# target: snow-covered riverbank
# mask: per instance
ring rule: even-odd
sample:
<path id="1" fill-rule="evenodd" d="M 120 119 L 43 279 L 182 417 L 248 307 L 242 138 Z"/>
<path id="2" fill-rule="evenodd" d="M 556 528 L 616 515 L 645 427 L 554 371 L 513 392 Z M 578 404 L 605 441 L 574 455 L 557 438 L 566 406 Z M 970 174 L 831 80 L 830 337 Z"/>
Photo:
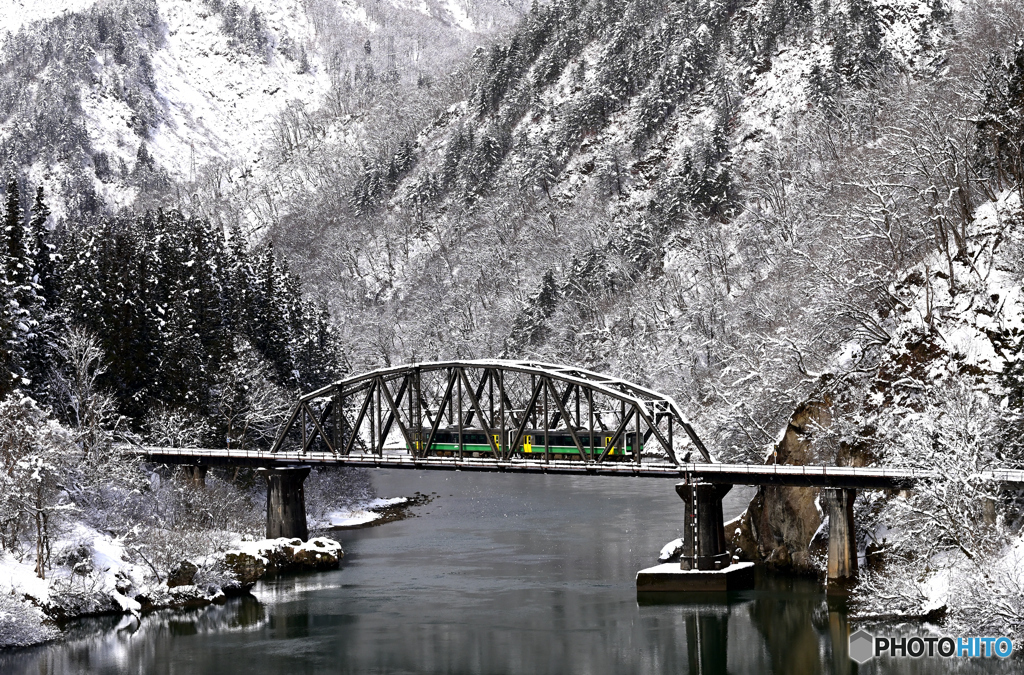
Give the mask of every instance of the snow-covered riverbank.
<path id="1" fill-rule="evenodd" d="M 295 539 L 235 541 L 231 547 L 197 560 L 183 560 L 166 575 L 160 575 L 144 562 L 130 562 L 122 540 L 79 524 L 73 531 L 73 541 L 63 547 L 69 552 L 49 570 L 45 579 L 37 577 L 34 562 L 27 557 L 21 560 L 7 553 L 0 557 L 0 648 L 27 646 L 59 637 L 58 624 L 84 616 L 125 613 L 137 614 L 158 609 L 199 606 L 222 602 L 229 596 L 246 593 L 251 586 L 268 573 L 296 571 L 318 571 L 336 568 L 344 554 L 338 541 L 320 537 L 305 542 Z"/>
<path id="2" fill-rule="evenodd" d="M 75 618 L 107 614 L 139 614 L 159 609 L 193 607 L 223 602 L 232 595 L 244 594 L 264 575 L 295 571 L 316 571 L 336 568 L 344 555 L 341 544 L 327 537 L 315 537 L 306 542 L 295 539 L 256 540 L 231 532 L 215 532 L 222 543 L 213 554 L 183 559 L 164 572 L 162 565 L 141 555 L 139 546 L 129 546 L 123 538 L 103 532 L 77 521 L 52 548 L 56 553 L 43 580 L 37 576 L 34 556 L 0 551 L 0 648 L 28 646 L 60 637 L 59 625 Z M 311 519 L 310 525 L 313 530 L 342 529 L 373 526 L 404 517 L 407 508 L 430 500 L 428 496 L 417 494 L 411 497 L 377 498 L 370 495 Z"/>

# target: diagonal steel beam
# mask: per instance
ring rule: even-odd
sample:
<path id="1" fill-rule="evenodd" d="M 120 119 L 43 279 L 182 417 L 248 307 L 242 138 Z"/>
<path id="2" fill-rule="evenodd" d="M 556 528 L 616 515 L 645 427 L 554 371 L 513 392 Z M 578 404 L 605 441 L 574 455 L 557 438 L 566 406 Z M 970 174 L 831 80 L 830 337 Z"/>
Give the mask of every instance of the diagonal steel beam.
<path id="1" fill-rule="evenodd" d="M 302 409 L 301 402 L 295 405 L 288 419 L 284 425 L 282 425 L 281 430 L 271 449 L 272 454 L 280 450 L 285 438 L 287 434 L 292 428 L 297 417 Z"/>
<path id="2" fill-rule="evenodd" d="M 552 381 L 548 378 L 547 385 L 560 412 L 567 423 L 567 427 L 581 457 L 584 462 L 587 462 L 587 457 L 581 442 L 578 437 L 570 418 L 564 406 L 560 401 L 557 389 L 554 385 Z"/>
<path id="3" fill-rule="evenodd" d="M 665 450 L 670 460 L 675 464 L 679 463 L 673 449 L 661 433 L 656 424 L 641 406 L 636 406 L 636 412 L 648 426 L 651 431 Z"/>
<path id="4" fill-rule="evenodd" d="M 367 393 L 356 419 L 355 423 L 352 427 L 352 434 L 345 446 L 343 454 L 349 455 L 353 444 L 358 436 L 361 425 L 365 417 L 373 398 L 374 391 L 376 386 L 376 381 L 372 381 L 367 388 Z M 373 443 L 372 437 L 370 442 Z"/>
<path id="5" fill-rule="evenodd" d="M 631 408 L 623 417 L 619 426 L 604 449 L 599 461 L 603 462 L 623 433 L 627 427 L 630 419 L 633 415 L 633 411 Z"/>
<path id="6" fill-rule="evenodd" d="M 500 452 L 494 441 L 492 430 L 485 420 L 484 416 L 477 397 L 473 393 L 467 376 L 463 368 L 458 368 L 459 374 L 466 388 L 466 395 L 470 398 L 470 402 L 480 419 L 480 426 L 484 431 L 489 444 L 496 459 L 500 459 Z"/>
<path id="7" fill-rule="evenodd" d="M 531 397 L 525 409 L 523 418 L 518 426 L 516 435 L 513 442 L 510 447 L 510 452 L 515 452 L 518 448 L 525 434 L 525 430 L 530 420 L 530 411 L 534 408 L 543 389 L 543 379 L 538 379 L 535 383 Z"/>
<path id="8" fill-rule="evenodd" d="M 382 450 L 392 422 L 396 423 L 405 440 L 408 448 L 414 451 L 415 446 L 410 436 L 407 427 L 402 423 L 400 410 L 387 385 L 382 379 L 379 384 L 380 389 L 391 411 L 388 418 L 386 426 L 382 427 L 382 432 L 380 445 Z M 401 400 L 409 378 L 405 378 L 400 388 L 396 398 Z"/>
<path id="9" fill-rule="evenodd" d="M 443 396 L 439 405 L 439 414 L 432 423 L 431 427 L 427 440 L 422 449 L 424 456 L 428 453 L 434 439 L 442 418 L 441 410 L 443 412 L 445 405 L 451 400 L 453 389 L 459 377 L 453 370 L 449 375 L 448 382 Z"/>
<path id="10" fill-rule="evenodd" d="M 309 407 L 306 402 L 302 402 L 301 404 L 310 418 L 314 426 L 314 433 L 310 434 L 309 438 L 302 449 L 302 453 L 305 454 L 318 435 L 322 438 L 332 453 L 336 455 L 336 452 L 313 411 Z"/>
<path id="11" fill-rule="evenodd" d="M 390 431 L 392 425 L 397 417 L 401 416 L 395 405 L 391 405 L 391 410 L 385 420 L 381 425 L 380 432 L 380 450 L 383 451 L 383 446 Z M 402 380 L 397 394 L 391 402 L 393 404 L 395 400 L 401 401 L 407 388 L 410 375 L 407 374 Z M 386 392 L 388 397 L 391 395 L 387 385 L 387 381 L 379 377 L 378 389 Z"/>
<path id="12" fill-rule="evenodd" d="M 677 417 L 684 430 L 691 441 L 698 450 L 706 462 L 711 463 L 713 461 L 706 447 L 689 423 L 684 419 Z"/>
<path id="13" fill-rule="evenodd" d="M 473 400 L 479 401 L 490 375 L 490 369 L 485 367 L 482 377 L 473 397 Z M 465 383 L 467 394 L 470 394 L 473 390 L 465 373 L 465 369 L 459 366 L 459 371 Z M 470 410 L 467 414 L 465 419 L 462 424 L 463 428 L 471 425 L 474 411 Z M 476 410 L 477 414 L 482 414 L 482 410 Z M 460 410 L 460 416 L 462 414 Z"/>
<path id="14" fill-rule="evenodd" d="M 515 410 L 513 403 L 507 393 L 506 383 L 506 379 L 504 376 L 499 379 L 499 387 L 501 390 L 501 395 L 504 406 L 504 410 L 514 425 L 518 425 L 520 421 L 516 419 Z"/>
<path id="15" fill-rule="evenodd" d="M 552 415 L 552 419 L 547 428 L 552 429 L 556 427 L 561 416 L 565 418 L 567 426 L 571 426 L 571 418 L 565 414 L 565 407 L 568 403 L 572 393 L 573 388 L 578 385 L 570 383 L 561 399 L 561 404 L 557 406 L 558 410 Z"/>

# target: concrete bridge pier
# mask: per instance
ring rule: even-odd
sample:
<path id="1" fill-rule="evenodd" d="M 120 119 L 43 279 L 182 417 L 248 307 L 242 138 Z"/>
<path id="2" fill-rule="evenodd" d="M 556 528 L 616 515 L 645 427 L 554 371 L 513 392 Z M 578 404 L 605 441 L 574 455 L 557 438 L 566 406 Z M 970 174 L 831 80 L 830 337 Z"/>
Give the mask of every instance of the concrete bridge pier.
<path id="1" fill-rule="evenodd" d="M 208 467 L 204 465 L 187 465 L 182 468 L 186 479 L 196 487 L 206 487 L 206 478 Z"/>
<path id="2" fill-rule="evenodd" d="M 684 482 L 676 485 L 676 492 L 684 502 L 685 520 L 683 528 L 683 546 L 679 563 L 669 562 L 638 571 L 636 580 L 639 599 L 649 592 L 724 592 L 754 588 L 754 563 L 732 563 L 725 535 L 722 501 L 733 485 L 696 482 Z M 694 624 L 694 630 L 700 630 L 700 621 Z M 699 639 L 696 644 L 703 645 Z"/>
<path id="3" fill-rule="evenodd" d="M 266 536 L 271 539 L 281 537 L 308 540 L 308 531 L 305 508 L 303 484 L 311 469 L 308 465 L 295 467 L 261 468 L 257 470 L 267 479 L 267 523 Z"/>
<path id="4" fill-rule="evenodd" d="M 847 584 L 856 577 L 858 564 L 853 507 L 857 490 L 848 488 L 822 488 L 820 492 L 821 501 L 826 508 L 829 519 L 829 540 L 828 547 L 827 580 L 830 586 Z"/>
<path id="5" fill-rule="evenodd" d="M 731 484 L 692 483 L 680 483 L 675 486 L 677 494 L 682 498 L 685 506 L 685 520 L 681 569 L 712 570 L 722 569 L 729 566 L 730 560 L 724 530 L 724 522 L 722 500 L 732 488 Z"/>

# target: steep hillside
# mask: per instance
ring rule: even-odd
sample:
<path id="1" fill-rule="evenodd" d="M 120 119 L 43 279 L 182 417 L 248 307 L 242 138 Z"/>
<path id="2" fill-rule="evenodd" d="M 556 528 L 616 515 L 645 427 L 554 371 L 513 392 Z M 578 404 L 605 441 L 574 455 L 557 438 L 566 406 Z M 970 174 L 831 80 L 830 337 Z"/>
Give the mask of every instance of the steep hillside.
<path id="1" fill-rule="evenodd" d="M 1018 11 L 1008 3 L 973 2 L 956 5 L 930 0 L 597 2 L 565 1 L 534 7 L 506 40 L 476 55 L 472 93 L 421 132 L 364 159 L 362 172 L 330 185 L 332 200 L 316 194 L 287 208 L 274 237 L 315 273 L 346 323 L 353 350 L 364 363 L 450 356 L 529 356 L 583 364 L 652 383 L 679 396 L 723 456 L 758 455 L 792 411 L 843 358 L 847 345 L 858 357 L 886 342 L 878 314 L 895 305 L 888 284 L 932 250 L 956 256 L 970 237 L 974 207 L 990 195 L 971 122 L 987 84 L 978 80 L 991 50 L 1005 47 Z"/>
<path id="2" fill-rule="evenodd" d="M 310 124 L 308 117 L 330 104 L 329 124 L 355 148 L 365 141 L 364 124 L 341 114 L 349 105 L 374 109 L 382 91 L 397 101 L 416 94 L 425 83 L 443 76 L 479 38 L 514 21 L 517 12 L 501 3 L 476 3 L 468 10 L 460 2 L 385 3 L 356 0 L 254 0 L 242 3 L 217 0 L 95 0 L 70 3 L 6 1 L 0 4 L 0 147 L 8 167 L 63 198 L 55 206 L 56 215 L 106 212 L 120 207 L 186 203 L 209 182 L 244 182 L 251 193 L 264 187 L 279 158 L 271 149 L 280 138 L 294 135 L 287 118 Z"/>

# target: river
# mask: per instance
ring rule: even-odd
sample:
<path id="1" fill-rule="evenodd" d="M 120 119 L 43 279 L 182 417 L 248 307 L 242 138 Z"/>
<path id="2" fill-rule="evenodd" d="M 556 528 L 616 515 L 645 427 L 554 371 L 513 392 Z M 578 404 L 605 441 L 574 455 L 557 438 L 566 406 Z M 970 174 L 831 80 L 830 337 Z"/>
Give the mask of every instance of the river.
<path id="1" fill-rule="evenodd" d="M 155 613 L 141 618 L 102 618 L 75 622 L 62 642 L 0 654 L 0 670 L 4 675 L 129 674 L 442 673 L 521 674 L 732 673 L 816 674 L 953 672 L 954 666 L 969 666 L 972 672 L 1009 672 L 1006 662 L 927 659 L 872 662 L 859 668 L 844 655 L 848 629 L 843 604 L 828 602 L 817 581 L 759 576 L 757 590 L 724 596 L 637 598 L 635 571 L 654 564 L 661 545 L 679 535 L 683 507 L 668 479 L 428 472 L 376 470 L 372 478 L 381 497 L 431 493 L 434 501 L 414 508 L 415 517 L 370 528 L 335 533 L 347 552 L 341 569 L 328 573 L 288 576 L 257 584 L 251 598 L 235 599 L 223 606 Z M 752 491 L 737 487 L 725 500 L 726 519 L 741 512 Z"/>

